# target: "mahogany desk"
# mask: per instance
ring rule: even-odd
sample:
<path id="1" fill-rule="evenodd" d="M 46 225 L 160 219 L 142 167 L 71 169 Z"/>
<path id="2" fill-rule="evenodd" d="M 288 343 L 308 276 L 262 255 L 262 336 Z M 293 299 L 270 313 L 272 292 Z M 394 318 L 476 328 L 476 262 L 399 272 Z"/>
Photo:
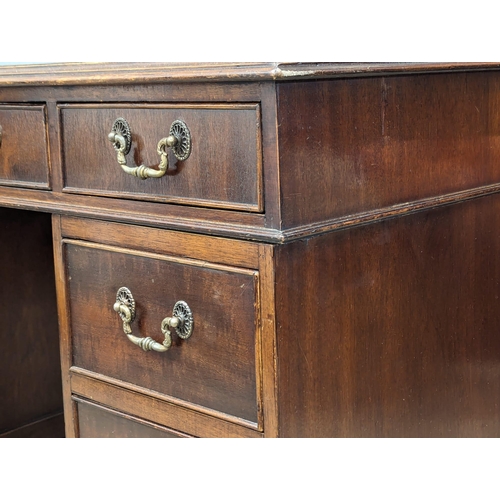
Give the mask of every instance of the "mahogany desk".
<path id="1" fill-rule="evenodd" d="M 500 64 L 284 64 L 84 64 L 0 68 L 0 342 L 0 434 L 4 436 L 237 437 L 499 437 L 500 428 Z"/>

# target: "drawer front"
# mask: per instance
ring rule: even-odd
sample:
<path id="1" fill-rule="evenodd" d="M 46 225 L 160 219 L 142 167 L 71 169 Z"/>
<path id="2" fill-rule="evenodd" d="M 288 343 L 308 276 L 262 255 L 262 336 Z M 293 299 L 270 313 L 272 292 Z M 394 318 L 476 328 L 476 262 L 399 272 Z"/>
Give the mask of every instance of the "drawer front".
<path id="1" fill-rule="evenodd" d="M 189 437 L 155 424 L 123 413 L 81 400 L 76 400 L 79 432 L 79 437 L 84 438 L 172 438 Z"/>
<path id="2" fill-rule="evenodd" d="M 0 184 L 45 189 L 49 189 L 49 174 L 46 132 L 45 106 L 13 105 L 0 105 Z"/>
<path id="3" fill-rule="evenodd" d="M 206 105 L 180 106 L 170 105 L 150 107 L 146 106 L 60 106 L 62 129 L 63 155 L 66 191 L 116 197 L 159 201 L 258 212 L 262 211 L 262 163 L 259 104 Z M 160 178 L 141 179 L 123 171 L 117 160 L 117 153 L 108 137 L 117 118 L 123 118 L 130 128 L 131 138 L 130 150 L 126 157 L 126 167 L 146 166 L 157 170 L 160 160 L 157 147 L 160 140 L 169 136 L 171 124 L 177 120 L 184 122 L 189 130 L 191 141 L 191 150 L 187 159 L 179 161 L 171 148 L 167 148 L 169 165 L 165 175 Z"/>
<path id="4" fill-rule="evenodd" d="M 159 255 L 88 243 L 67 241 L 65 247 L 74 366 L 130 384 L 139 389 L 174 398 L 180 404 L 219 414 L 233 420 L 243 420 L 257 427 L 258 417 L 256 371 L 257 286 L 258 273 L 254 271 Z M 138 338 L 150 337 L 160 344 L 165 338 L 160 328 L 164 318 L 173 316 L 174 305 L 179 301 L 184 301 L 192 311 L 194 327 L 191 336 L 184 340 L 172 329 L 172 346 L 167 352 L 145 351 L 130 341 L 124 332 L 123 321 L 113 307 L 120 287 L 128 287 L 135 302 L 135 320 L 130 324 L 132 335 Z"/>

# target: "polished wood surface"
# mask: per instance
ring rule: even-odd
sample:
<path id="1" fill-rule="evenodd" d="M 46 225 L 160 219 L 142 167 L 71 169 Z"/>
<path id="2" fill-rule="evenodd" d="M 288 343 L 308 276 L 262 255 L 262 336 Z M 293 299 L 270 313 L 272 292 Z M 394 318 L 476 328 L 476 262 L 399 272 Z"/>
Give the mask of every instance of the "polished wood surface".
<path id="1" fill-rule="evenodd" d="M 202 261 L 188 260 L 112 247 L 68 241 L 65 248 L 69 292 L 71 327 L 74 365 L 115 378 L 253 422 L 258 422 L 255 341 L 256 320 L 256 289 L 258 274 L 254 271 L 209 264 Z M 183 341 L 174 333 L 172 337 L 172 348 L 166 353 L 146 352 L 129 341 L 123 331 L 122 321 L 113 308 L 118 289 L 124 286 L 131 290 L 136 304 L 136 320 L 132 325 L 133 335 L 140 337 L 151 337 L 161 344 L 164 337 L 159 329 L 163 319 L 171 315 L 176 302 L 182 300 L 188 303 L 194 318 L 194 331 L 189 339 Z"/>
<path id="2" fill-rule="evenodd" d="M 65 430 L 66 437 L 73 438 L 78 435 L 78 422 L 76 406 L 72 400 L 72 395 L 70 381 L 70 368 L 72 365 L 72 341 L 68 311 L 69 311 L 69 294 L 66 286 L 67 278 L 65 264 L 63 260 L 63 249 L 64 247 L 61 229 L 61 216 L 54 214 L 52 216 L 52 230 L 54 262 L 54 271 L 57 294 L 57 309 L 59 324 L 59 341 L 61 372 L 61 377 L 63 398 Z"/>
<path id="3" fill-rule="evenodd" d="M 91 241 L 105 245 L 124 246 L 129 249 L 157 253 L 167 252 L 172 257 L 187 258 L 219 264 L 254 269 L 258 268 L 261 260 L 261 245 L 257 243 L 224 238 L 193 234 L 184 232 L 136 226 L 124 233 L 124 225 L 110 222 L 92 220 L 74 217 L 64 217 L 60 219 L 62 237 L 67 239 Z"/>
<path id="4" fill-rule="evenodd" d="M 2 236 L 0 247 L 0 312 L 0 340 L 3 352 L 0 364 L 0 435 L 62 412 L 61 374 L 58 345 L 58 330 L 50 222 L 50 215 L 0 208 L 0 232 Z M 42 425 L 38 432 L 43 434 Z"/>
<path id="5" fill-rule="evenodd" d="M 420 204 L 453 203 L 459 192 L 462 199 L 472 190 L 500 190 L 491 153 L 497 147 L 494 122 L 497 71 L 484 71 L 420 74 L 395 73 L 382 78 L 365 72 L 363 78 L 313 81 L 277 81 L 240 83 L 211 81 L 203 83 L 141 85 L 41 86 L 12 87 L 0 85 L 0 101 L 7 103 L 46 101 L 50 147 L 52 192 L 37 192 L 27 196 L 24 190 L 2 188 L 0 194 L 6 205 L 30 209 L 39 207 L 54 213 L 80 215 L 213 234 L 278 243 L 407 211 L 420 209 Z M 238 211 L 234 200 L 216 201 L 220 209 L 208 207 L 210 200 L 165 196 L 168 206 L 149 201 L 137 202 L 141 194 L 127 188 L 122 192 L 132 200 L 113 199 L 122 191 L 97 186 L 92 196 L 78 194 L 86 187 L 69 185 L 63 175 L 65 148 L 60 112 L 72 110 L 98 111 L 103 102 L 132 107 L 147 104 L 152 108 L 197 103 L 203 106 L 225 103 L 232 106 L 260 104 L 262 141 L 262 190 L 245 185 L 239 189 L 254 196 L 254 202 L 240 206 L 241 210 L 263 209 L 262 213 Z M 155 181 L 174 183 L 188 171 L 187 167 L 165 179 L 142 181 L 131 178 L 123 182 L 137 182 L 140 189 L 150 190 Z M 76 175 L 89 177 L 87 169 L 97 169 L 91 177 L 96 184 L 103 174 L 93 162 L 80 167 Z M 120 170 L 110 144 L 102 137 L 102 151 L 109 155 L 109 165 Z M 157 162 L 154 149 L 157 134 L 151 134 L 152 148 L 144 147 L 154 166 Z M 206 185 L 221 177 L 217 172 L 228 168 L 225 163 L 214 168 L 215 175 Z M 161 198 L 160 194 L 145 193 L 151 200 Z M 207 208 L 184 205 L 178 203 L 204 204 Z M 370 121 L 355 117 L 368 113 Z"/>
<path id="6" fill-rule="evenodd" d="M 141 199 L 253 211 L 262 211 L 262 165 L 260 113 L 258 104 L 206 105 L 164 105 L 157 104 L 146 106 L 65 106 L 61 108 L 63 164 L 66 191 L 129 198 Z M 143 165 L 156 169 L 159 162 L 157 146 L 160 139 L 168 137 L 171 124 L 176 120 L 184 121 L 190 131 L 192 142 L 191 155 L 184 161 L 178 161 L 173 154 L 169 153 L 169 169 L 163 178 L 143 180 L 123 172 L 116 159 L 116 151 L 107 139 L 116 118 L 124 118 L 129 124 L 132 135 L 132 146 L 126 164 L 133 167 Z"/>
<path id="7" fill-rule="evenodd" d="M 4 86 L 0 76 L 0 103 L 46 102 L 51 165 L 51 192 L 37 192 L 28 194 L 23 190 L 0 187 L 0 196 L 3 204 L 17 208 L 43 210 L 64 215 L 68 214 L 168 228 L 175 228 L 187 231 L 258 240 L 278 241 L 280 236 L 276 231 L 280 221 L 279 208 L 275 201 L 279 196 L 279 181 L 277 168 L 275 98 L 274 82 L 218 82 L 200 83 L 114 86 L 110 85 L 74 86 Z M 148 194 L 149 201 L 136 201 L 141 193 L 128 192 L 128 200 L 116 198 L 121 192 L 97 190 L 92 195 L 81 194 L 82 188 L 68 187 L 63 175 L 64 167 L 63 133 L 60 110 L 70 104 L 81 106 L 102 106 L 102 102 L 124 106 L 147 105 L 151 107 L 180 106 L 198 104 L 202 107 L 209 106 L 243 107 L 259 105 L 261 128 L 255 122 L 248 131 L 237 130 L 230 133 L 244 139 L 252 135 L 252 144 L 259 140 L 263 145 L 257 146 L 257 159 L 252 171 L 256 184 L 252 187 L 246 185 L 246 179 L 233 170 L 235 162 L 230 160 L 231 168 L 218 161 L 212 170 L 204 169 L 202 176 L 211 175 L 208 184 L 216 190 L 213 179 L 228 187 L 228 193 L 219 195 L 230 199 L 234 190 L 254 196 L 255 203 L 239 205 L 235 202 L 202 200 L 187 199 L 162 198 L 168 203 L 157 203 L 161 195 Z M 111 149 L 109 169 L 114 175 L 127 175 L 122 173 L 107 137 L 107 129 L 101 147 Z M 147 145 L 143 145 L 147 154 L 156 155 L 157 134 L 161 136 L 170 123 L 163 123 L 151 139 L 152 151 Z M 221 173 L 226 171 L 227 177 L 244 181 L 243 185 L 230 185 Z M 160 179 L 141 181 L 133 178 L 142 189 Z M 168 175 L 169 182 L 173 177 L 186 174 L 190 169 Z M 242 144 L 237 144 L 235 158 L 239 158 Z M 203 143 L 197 154 L 206 149 L 207 144 Z M 90 168 L 89 164 L 83 164 L 82 172 Z M 97 178 L 102 178 L 103 172 L 98 169 Z M 159 161 L 155 156 L 152 165 Z M 190 179 L 194 185 L 199 181 Z"/>
<path id="8" fill-rule="evenodd" d="M 108 407 L 164 426 L 196 437 L 213 438 L 261 438 L 265 435 L 256 429 L 256 426 L 235 417 L 222 416 L 220 412 L 200 410 L 200 407 L 147 389 L 80 368 L 73 367 L 68 371 L 71 378 L 71 390 L 79 397 L 96 401 Z M 72 431 L 78 437 L 77 423 Z"/>
<path id="9" fill-rule="evenodd" d="M 68 217 L 63 217 L 61 221 L 62 238 L 90 241 L 108 245 L 122 245 L 126 242 L 127 248 L 153 252 L 160 252 L 167 247 L 169 256 L 188 257 L 200 260 L 210 259 L 210 262 L 232 266 L 240 266 L 250 269 L 259 269 L 258 291 L 259 299 L 261 335 L 256 339 L 256 359 L 262 363 L 262 373 L 258 367 L 256 379 L 258 392 L 262 392 L 262 410 L 265 436 L 277 437 L 277 402 L 274 379 L 275 353 L 274 294 L 273 246 L 249 242 L 211 237 L 135 226 L 133 230 L 123 234 L 123 225 L 119 224 Z M 248 422 L 238 421 L 243 425 L 248 425 Z M 227 414 L 222 417 L 228 419 Z"/>
<path id="10" fill-rule="evenodd" d="M 45 112 L 44 106 L 0 105 L 0 184 L 15 186 L 49 189 L 49 170 Z"/>
<path id="11" fill-rule="evenodd" d="M 208 437 L 500 437 L 498 299 L 500 241 L 495 230 L 499 213 L 500 175 L 495 157 L 500 155 L 500 65 L 496 63 L 385 63 L 125 64 L 52 66 L 0 68 L 0 109 L 43 110 L 43 143 L 33 135 L 35 146 L 48 148 L 34 162 L 49 175 L 44 184 L 15 185 L 7 178 L 0 187 L 0 206 L 9 208 L 15 228 L 3 241 L 0 254 L 9 263 L 14 255 L 27 261 L 45 235 L 50 242 L 49 213 L 52 218 L 54 270 L 47 264 L 44 275 L 56 278 L 66 436 L 156 435 L 157 431 Z M 126 177 L 106 136 L 117 112 L 130 114 L 134 144 L 129 163 L 157 165 L 156 144 L 176 118 L 184 118 L 193 133 L 193 156 L 160 182 Z M 162 340 L 160 325 L 177 300 L 186 300 L 193 310 L 196 325 L 191 339 L 179 341 L 166 353 L 144 352 L 125 337 L 120 319 L 112 308 L 118 287 L 129 286 L 138 304 L 138 317 L 132 326 L 134 334 Z M 51 413 L 0 431 L 4 435 L 28 434 L 57 413 Z M 18 209 L 30 209 L 34 224 L 44 221 L 31 235 Z M 15 262 L 11 276 L 31 274 L 29 266 Z M 9 301 L 14 281 L 9 273 L 5 290 Z M 3 130 L 23 121 L 9 117 Z M 13 360 L 6 370 L 17 370 L 22 362 Z"/>
<path id="12" fill-rule="evenodd" d="M 76 399 L 79 422 L 79 437 L 84 438 L 171 438 L 190 437 L 180 433 L 169 430 L 151 422 L 148 422 L 117 411 L 94 404 L 80 399 Z"/>
<path id="13" fill-rule="evenodd" d="M 64 416 L 63 412 L 58 412 L 56 414 L 44 417 L 6 432 L 0 435 L 0 438 L 22 438 L 26 439 L 43 438 L 47 438 L 51 439 L 56 438 L 65 438 L 65 431 Z"/>
<path id="14" fill-rule="evenodd" d="M 498 313 L 500 290 L 500 234 L 497 229 L 500 219 L 500 195 L 494 195 L 455 205 L 290 244 L 279 248 L 276 265 L 276 279 L 278 350 L 278 392 L 280 396 L 280 432 L 282 436 L 398 437 L 498 437 L 500 433 L 500 408 L 498 402 L 500 391 L 500 317 Z"/>
<path id="15" fill-rule="evenodd" d="M 279 109 L 278 113 L 282 195 L 282 219 L 285 228 L 358 214 L 385 207 L 499 183 L 500 175 L 496 160 L 500 153 L 500 83 L 497 73 L 462 73 L 329 81 L 281 83 L 278 87 Z"/>
<path id="16" fill-rule="evenodd" d="M 0 197 L 4 206 L 14 208 L 29 210 L 42 210 L 60 215 L 70 215 L 103 220 L 128 223 L 139 223 L 147 226 L 184 231 L 195 233 L 234 237 L 242 233 L 243 228 L 244 240 L 271 241 L 276 242 L 281 241 L 282 235 L 280 231 L 263 227 L 266 219 L 261 214 L 209 209 L 167 204 L 140 202 L 128 200 L 108 199 L 103 197 L 39 191 L 34 190 L 27 195 L 26 190 L 4 187 L 0 186 Z"/>

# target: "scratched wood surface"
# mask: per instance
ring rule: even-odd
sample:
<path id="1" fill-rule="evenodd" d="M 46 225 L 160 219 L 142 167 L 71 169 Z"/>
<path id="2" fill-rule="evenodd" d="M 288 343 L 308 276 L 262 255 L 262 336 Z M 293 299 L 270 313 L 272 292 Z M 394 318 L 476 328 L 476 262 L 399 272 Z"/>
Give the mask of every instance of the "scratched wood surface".
<path id="1" fill-rule="evenodd" d="M 0 249 L 5 265 L 5 303 L 16 293 L 18 275 L 38 281 L 31 258 L 41 242 L 47 256 L 48 215 L 34 212 L 52 212 L 67 435 L 121 433 L 128 435 L 169 431 L 204 437 L 322 436 L 407 437 L 499 437 L 498 356 L 499 239 L 497 234 L 500 188 L 500 65 L 496 63 L 385 63 L 125 64 L 0 68 L 0 109 L 32 109 L 44 134 L 30 133 L 32 170 L 8 170 L 21 146 L 4 145 L 5 175 L 0 187 L 0 206 L 32 210 L 34 231 L 14 209 L 7 218 L 17 225 Z M 105 154 L 120 172 L 113 153 L 76 143 L 100 127 L 104 143 L 110 149 L 100 118 L 109 110 L 135 110 L 150 143 L 154 138 L 149 126 L 168 108 L 212 108 L 249 111 L 253 118 L 226 119 L 214 144 L 199 149 L 210 153 L 210 168 L 203 172 L 204 158 L 197 158 L 197 177 L 166 197 L 148 184 L 143 193 L 102 174 Z M 193 337 L 166 354 L 145 353 L 127 340 L 112 305 L 118 286 L 130 287 L 140 307 L 135 333 L 154 336 L 176 299 L 188 300 L 198 318 Z M 7 313 L 32 320 L 50 293 L 44 287 L 25 313 L 18 299 Z M 133 161 L 154 163 L 148 155 L 137 138 Z M 3 119 L 4 141 L 12 123 L 22 131 L 22 119 Z M 43 260 L 43 277 L 55 275 L 49 263 Z M 36 337 L 34 323 L 23 334 Z M 229 141 L 229 154 L 216 155 Z M 35 179 L 35 166 L 47 177 Z M 23 364 L 15 358 L 6 369 Z M 216 134 L 216 122 L 206 129 Z M 52 354 L 58 338 L 51 337 Z"/>

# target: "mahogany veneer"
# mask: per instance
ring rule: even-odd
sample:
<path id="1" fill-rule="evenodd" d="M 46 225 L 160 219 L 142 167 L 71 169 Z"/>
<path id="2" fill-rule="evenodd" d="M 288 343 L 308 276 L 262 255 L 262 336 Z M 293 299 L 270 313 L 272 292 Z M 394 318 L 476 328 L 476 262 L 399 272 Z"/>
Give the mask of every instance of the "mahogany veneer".
<path id="1" fill-rule="evenodd" d="M 497 226 L 500 210 L 500 64 L 281 64 L 131 65 L 115 63 L 0 68 L 0 215 L 5 237 L 1 246 L 4 312 L 0 331 L 7 367 L 1 383 L 0 436 L 62 435 L 59 409 L 64 406 L 66 437 L 500 437 L 500 235 Z M 126 164 L 157 166 L 156 145 L 176 118 L 190 126 L 193 148 L 191 157 L 179 162 L 170 154 L 171 166 L 164 178 L 141 180 L 123 172 L 107 136 L 116 117 L 125 117 L 132 128 L 132 145 Z M 185 341 L 173 334 L 173 346 L 166 352 L 144 351 L 125 336 L 123 322 L 113 307 L 119 287 L 131 289 L 138 308 L 132 334 L 162 343 L 161 323 L 177 301 L 185 300 L 193 310 L 194 330 Z M 60 346 L 60 363 L 53 355 Z"/>
<path id="2" fill-rule="evenodd" d="M 259 105 L 249 104 L 174 105 L 87 106 L 79 105 L 61 106 L 60 110 L 62 134 L 63 166 L 66 192 L 72 192 L 137 199 L 254 211 L 262 211 L 262 168 L 260 118 Z M 179 118 L 189 127 L 192 138 L 192 153 L 186 162 L 178 162 L 174 156 L 170 154 L 170 167 L 165 177 L 146 181 L 127 175 L 116 175 L 116 152 L 109 145 L 107 137 L 113 123 L 117 117 L 122 117 L 129 123 L 132 133 L 132 148 L 127 157 L 130 163 L 150 165 L 156 165 L 159 161 L 156 147 L 159 140 L 169 135 L 170 125 Z M 184 168 L 189 168 L 189 175 L 181 175 Z"/>
<path id="3" fill-rule="evenodd" d="M 0 363 L 0 436 L 13 437 L 41 437 L 48 435 L 63 436 L 61 372 L 59 358 L 57 313 L 50 214 L 0 208 L 0 232 L 2 239 L 0 246 L 0 339 L 2 346 L 2 359 Z"/>

